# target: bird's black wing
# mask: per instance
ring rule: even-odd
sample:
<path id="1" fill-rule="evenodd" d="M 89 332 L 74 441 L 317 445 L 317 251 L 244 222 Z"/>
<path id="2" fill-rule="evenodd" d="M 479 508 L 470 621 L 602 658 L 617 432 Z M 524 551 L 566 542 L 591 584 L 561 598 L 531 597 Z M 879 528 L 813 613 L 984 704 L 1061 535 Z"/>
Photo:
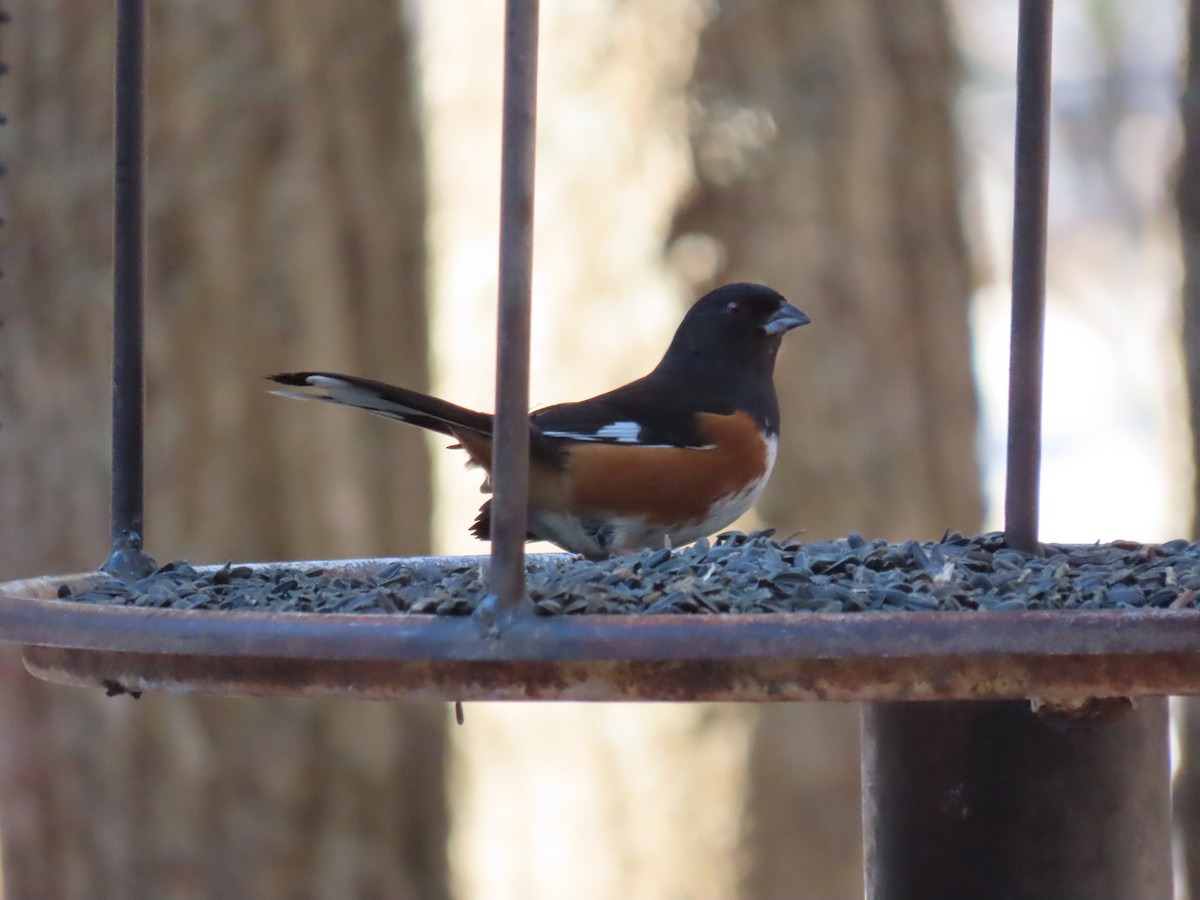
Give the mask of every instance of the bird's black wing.
<path id="1" fill-rule="evenodd" d="M 589 442 L 651 446 L 700 448 L 708 446 L 708 441 L 701 432 L 696 417 L 697 411 L 730 412 L 734 410 L 709 409 L 712 405 L 699 402 L 685 386 L 675 386 L 647 377 L 610 392 L 580 402 L 557 404 L 532 413 L 531 422 L 549 440 L 567 443 Z"/>

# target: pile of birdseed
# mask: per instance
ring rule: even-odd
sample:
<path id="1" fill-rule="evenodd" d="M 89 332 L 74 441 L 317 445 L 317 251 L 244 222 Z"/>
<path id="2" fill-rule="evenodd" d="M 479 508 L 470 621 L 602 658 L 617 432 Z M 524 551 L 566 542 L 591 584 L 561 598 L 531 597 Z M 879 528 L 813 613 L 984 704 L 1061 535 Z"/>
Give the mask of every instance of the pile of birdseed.
<path id="1" fill-rule="evenodd" d="M 772 530 L 748 534 L 729 532 L 675 551 L 661 549 L 595 563 L 562 554 L 530 558 L 528 591 L 538 614 L 729 613 L 1168 608 L 1191 607 L 1200 588 L 1200 545 L 1180 540 L 1162 544 L 1045 545 L 1045 556 L 1038 557 L 1006 548 L 1000 532 L 969 538 L 949 533 L 936 543 L 867 541 L 855 533 L 838 540 L 808 543 L 772 540 Z M 184 562 L 167 563 L 150 576 L 129 584 L 111 578 L 76 596 L 65 583 L 58 592 L 62 600 L 188 610 L 469 615 L 486 593 L 485 560 L 476 557 L 439 563 L 427 558 L 385 562 L 376 570 L 347 574 L 319 567 L 303 570 L 293 566 L 228 566 L 201 574 Z"/>

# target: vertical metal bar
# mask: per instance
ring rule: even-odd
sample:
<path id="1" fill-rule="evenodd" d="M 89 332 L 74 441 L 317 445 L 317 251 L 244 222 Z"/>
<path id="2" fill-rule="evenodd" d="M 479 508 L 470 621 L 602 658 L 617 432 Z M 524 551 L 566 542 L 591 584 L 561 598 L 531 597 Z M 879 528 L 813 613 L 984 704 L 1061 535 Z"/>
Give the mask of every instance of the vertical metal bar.
<path id="1" fill-rule="evenodd" d="M 1017 67 L 1017 102 L 1010 365 L 1005 522 L 1007 544 L 1017 549 L 1032 552 L 1037 548 L 1040 474 L 1041 425 L 1048 178 L 1051 53 L 1053 0 L 1020 0 Z"/>
<path id="2" fill-rule="evenodd" d="M 142 0 L 116 0 L 114 238 L 111 542 L 112 555 L 105 566 L 124 570 L 142 555 L 143 523 L 143 326 L 142 315 L 143 237 L 142 186 L 143 164 L 143 71 L 144 11 Z"/>
<path id="3" fill-rule="evenodd" d="M 1189 3 L 1185 49 L 1186 69 L 1180 106 L 1182 145 L 1178 152 L 1179 165 L 1176 192 L 1183 266 L 1182 305 L 1188 403 L 1190 419 L 1193 459 L 1200 460 L 1200 4 Z M 1200 538 L 1200 466 L 1192 478 L 1193 505 L 1191 534 Z M 1188 863 L 1197 867 L 1196 878 L 1200 882 L 1200 857 Z M 1200 846 L 1200 830 L 1191 837 Z M 1199 882 L 1194 896 L 1200 897 Z"/>
<path id="4" fill-rule="evenodd" d="M 1053 900 L 1070 897 L 1170 900 L 1172 889 L 1167 712 L 1165 698 L 1142 698 L 1110 719 L 1069 721 L 1035 714 L 1024 701 L 943 703 L 877 703 L 863 706 L 863 812 L 868 900 L 960 900 L 964 898 L 1015 898 Z"/>
<path id="5" fill-rule="evenodd" d="M 490 585 L 500 611 L 513 611 L 525 598 L 524 548 L 527 520 L 529 429 L 529 362 L 535 155 L 538 0 L 506 0 L 502 149 L 497 374 L 493 459 L 492 537 Z"/>

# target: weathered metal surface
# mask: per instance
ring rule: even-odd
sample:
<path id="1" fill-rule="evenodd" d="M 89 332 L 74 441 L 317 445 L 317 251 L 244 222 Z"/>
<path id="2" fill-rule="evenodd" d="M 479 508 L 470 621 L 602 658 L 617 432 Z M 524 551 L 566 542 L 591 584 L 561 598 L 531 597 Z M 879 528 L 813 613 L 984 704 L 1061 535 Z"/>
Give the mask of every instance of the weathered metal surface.
<path id="1" fill-rule="evenodd" d="M 471 617 L 186 611 L 91 604 L 53 599 L 63 581 L 81 585 L 98 574 L 0 584 L 0 640 L 26 645 L 26 661 L 33 673 L 55 680 L 136 690 L 190 690 L 240 694 L 332 695 L 437 699 L 726 700 L 917 700 L 1042 698 L 1068 701 L 1097 697 L 1200 693 L 1200 613 L 1196 610 L 722 615 L 519 616 L 496 633 Z M 346 571 L 380 565 L 377 559 L 338 564 Z M 296 563 L 297 568 L 336 564 Z"/>
<path id="2" fill-rule="evenodd" d="M 960 656 L 801 658 L 756 657 L 699 659 L 512 659 L 328 658 L 274 657 L 253 654 L 211 655 L 112 652 L 26 645 L 24 655 L 29 672 L 51 681 L 103 688 L 112 692 L 168 691 L 260 696 L 339 696 L 366 699 L 446 700 L 713 701 L 901 701 L 1014 699 L 1029 697 L 1082 700 L 1095 696 L 1129 696 L 1192 692 L 1200 677 L 1200 661 L 1192 654 L 1129 655 L 1116 662 L 1091 656 L 1040 657 L 999 655 L 983 660 Z"/>

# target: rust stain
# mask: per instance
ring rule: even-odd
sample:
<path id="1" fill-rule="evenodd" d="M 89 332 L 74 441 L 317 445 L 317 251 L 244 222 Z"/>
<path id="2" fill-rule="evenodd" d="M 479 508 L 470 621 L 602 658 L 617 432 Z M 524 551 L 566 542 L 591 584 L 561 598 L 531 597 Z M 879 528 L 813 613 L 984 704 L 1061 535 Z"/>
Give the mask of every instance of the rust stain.
<path id="1" fill-rule="evenodd" d="M 192 692 L 260 696 L 336 697 L 425 700 L 737 701 L 916 701 L 1038 699 L 1039 704 L 1063 708 L 1110 709 L 1128 703 L 1128 697 L 1197 692 L 1194 662 L 1182 670 L 1174 659 L 1132 658 L 1134 669 L 1114 683 L 1087 677 L 1077 661 L 1065 667 L 1038 660 L 1003 659 L 946 660 L 882 659 L 832 660 L 646 661 L 377 661 L 118 653 L 31 646 L 24 648 L 25 665 L 32 674 L 51 681 L 134 693 L 144 691 Z M 956 671 L 944 678 L 948 664 Z"/>

